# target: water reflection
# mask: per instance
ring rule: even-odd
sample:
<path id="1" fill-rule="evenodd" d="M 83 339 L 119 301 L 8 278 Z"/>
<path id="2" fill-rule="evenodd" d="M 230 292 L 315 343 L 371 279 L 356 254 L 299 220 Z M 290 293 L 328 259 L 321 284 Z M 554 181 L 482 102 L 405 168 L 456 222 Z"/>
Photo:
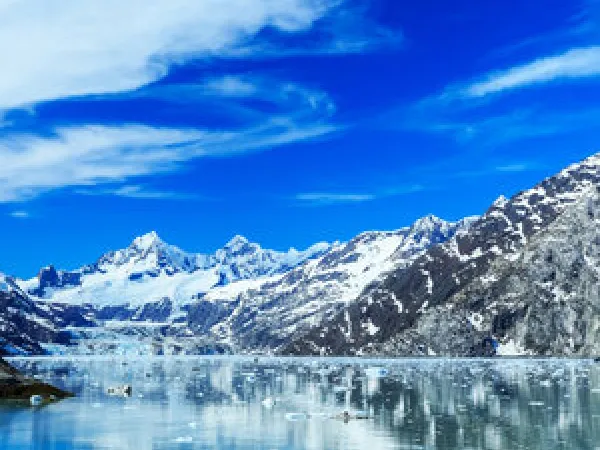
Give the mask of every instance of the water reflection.
<path id="1" fill-rule="evenodd" d="M 164 449 L 399 449 L 596 449 L 600 444 L 600 365 L 587 361 L 559 360 L 413 360 L 387 361 L 340 359 L 247 359 L 205 358 L 124 360 L 120 359 L 79 359 L 17 359 L 12 362 L 29 374 L 78 393 L 78 397 L 41 409 L 0 406 L 0 448 L 81 449 Z M 134 386 L 131 398 L 107 396 L 107 388 L 124 384 Z M 348 411 L 351 420 L 343 420 L 343 411 Z"/>

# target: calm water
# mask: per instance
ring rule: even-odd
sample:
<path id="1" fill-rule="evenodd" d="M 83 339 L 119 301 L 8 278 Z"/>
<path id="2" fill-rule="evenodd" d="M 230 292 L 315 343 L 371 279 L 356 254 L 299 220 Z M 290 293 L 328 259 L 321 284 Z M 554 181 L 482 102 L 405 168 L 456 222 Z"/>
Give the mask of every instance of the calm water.
<path id="1" fill-rule="evenodd" d="M 76 392 L 76 398 L 38 409 L 0 406 L 0 448 L 29 449 L 352 449 L 600 449 L 600 365 L 589 361 L 557 360 L 414 360 L 386 361 L 347 359 L 242 359 L 219 358 L 143 359 L 18 359 L 11 361 L 27 373 Z M 107 388 L 124 383 L 133 385 L 133 395 L 129 398 L 107 396 Z M 345 421 L 337 417 L 345 411 L 353 415 L 368 415 L 367 419 Z"/>

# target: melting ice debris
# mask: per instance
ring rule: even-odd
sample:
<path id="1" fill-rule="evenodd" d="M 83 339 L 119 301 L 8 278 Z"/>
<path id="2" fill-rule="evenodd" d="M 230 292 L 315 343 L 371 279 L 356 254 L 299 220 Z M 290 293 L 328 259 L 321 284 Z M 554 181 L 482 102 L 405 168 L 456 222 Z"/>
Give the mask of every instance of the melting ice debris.
<path id="1" fill-rule="evenodd" d="M 307 415 L 303 413 L 286 413 L 285 417 L 287 421 L 292 421 L 292 422 L 305 420 L 307 419 Z"/>
<path id="2" fill-rule="evenodd" d="M 250 372 L 252 373 L 247 373 L 241 374 L 245 377 L 245 381 L 249 383 L 253 383 L 256 381 L 256 377 L 255 373 Z"/>
<path id="3" fill-rule="evenodd" d="M 263 406 L 264 407 L 269 409 L 274 407 L 273 406 L 275 405 L 275 401 L 273 398 L 269 397 L 266 397 L 261 403 Z"/>
<path id="4" fill-rule="evenodd" d="M 387 368 L 381 367 L 370 367 L 365 370 L 365 372 L 368 377 L 375 378 L 380 378 L 388 376 L 389 372 Z"/>
<path id="5" fill-rule="evenodd" d="M 123 386 L 109 387 L 107 390 L 107 394 L 113 396 L 131 397 L 132 393 L 132 389 L 131 385 L 121 385 Z"/>
<path id="6" fill-rule="evenodd" d="M 530 401 L 529 404 L 531 406 L 543 406 L 546 404 L 542 401 Z"/>
<path id="7" fill-rule="evenodd" d="M 369 417 L 369 416 L 368 412 L 364 411 L 356 411 L 354 414 L 354 418 L 357 419 L 368 419 Z"/>
<path id="8" fill-rule="evenodd" d="M 32 395 L 30 398 L 30 404 L 33 406 L 37 406 L 41 405 L 43 401 L 43 397 L 40 395 Z"/>

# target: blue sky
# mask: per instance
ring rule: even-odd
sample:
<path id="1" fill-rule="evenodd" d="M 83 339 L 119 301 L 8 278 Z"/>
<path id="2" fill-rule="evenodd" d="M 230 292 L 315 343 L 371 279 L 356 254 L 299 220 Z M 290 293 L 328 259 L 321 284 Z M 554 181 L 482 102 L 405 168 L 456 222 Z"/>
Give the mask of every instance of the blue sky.
<path id="1" fill-rule="evenodd" d="M 500 193 L 509 196 L 600 149 L 597 138 L 600 113 L 600 1 L 414 2 L 391 0 L 156 0 L 151 7 L 143 0 L 106 0 L 72 1 L 18 0 L 0 5 L 0 58 L 5 62 L 0 81 L 0 230 L 3 240 L 0 270 L 23 277 L 33 276 L 40 266 L 52 263 L 66 269 L 94 261 L 104 251 L 125 246 L 137 235 L 155 229 L 165 240 L 190 251 L 211 252 L 239 233 L 270 248 L 306 247 L 317 241 L 347 240 L 363 230 L 400 228 L 429 212 L 450 220 L 483 212 Z"/>

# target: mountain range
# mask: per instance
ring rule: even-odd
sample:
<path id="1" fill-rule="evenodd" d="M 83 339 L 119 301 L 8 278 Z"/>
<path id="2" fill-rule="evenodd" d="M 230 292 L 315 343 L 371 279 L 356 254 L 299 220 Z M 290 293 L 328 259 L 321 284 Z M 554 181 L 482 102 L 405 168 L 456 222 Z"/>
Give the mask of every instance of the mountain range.
<path id="1" fill-rule="evenodd" d="M 66 353 L 71 354 L 275 353 L 293 355 L 435 355 L 458 356 L 530 355 L 594 355 L 600 352 L 600 301 L 598 283 L 600 260 L 600 153 L 570 167 L 509 199 L 500 196 L 483 215 L 451 223 L 430 215 L 396 231 L 365 232 L 346 242 L 318 243 L 305 250 L 273 251 L 238 236 L 211 255 L 189 253 L 162 241 L 155 232 L 137 238 L 125 249 L 107 252 L 91 264 L 69 272 L 46 266 L 31 280 L 18 280 L 4 275 L 0 277 L 0 354 Z"/>

